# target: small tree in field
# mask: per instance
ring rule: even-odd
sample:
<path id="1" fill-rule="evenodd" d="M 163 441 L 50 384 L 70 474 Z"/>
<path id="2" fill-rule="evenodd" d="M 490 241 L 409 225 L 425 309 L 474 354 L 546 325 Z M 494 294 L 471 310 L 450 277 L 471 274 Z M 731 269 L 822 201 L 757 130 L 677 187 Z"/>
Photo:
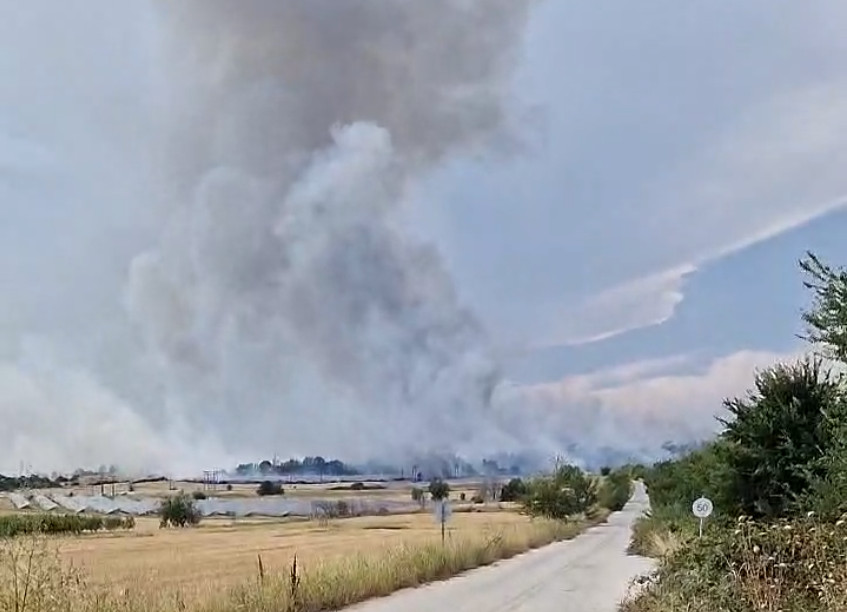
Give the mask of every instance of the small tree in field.
<path id="1" fill-rule="evenodd" d="M 526 509 L 532 516 L 540 516 L 553 519 L 566 520 L 572 516 L 587 512 L 594 507 L 598 499 L 598 494 L 596 481 L 577 467 L 570 465 L 560 465 L 551 477 L 536 478 L 530 485 L 528 493 L 525 498 L 524 503 Z"/>
<path id="2" fill-rule="evenodd" d="M 512 478 L 503 488 L 499 499 L 504 502 L 515 502 L 520 500 L 528 494 L 528 486 L 521 478 Z"/>
<path id="3" fill-rule="evenodd" d="M 183 528 L 199 524 L 201 519 L 201 515 L 192 498 L 182 493 L 171 497 L 163 501 L 159 509 L 160 523 L 160 528 L 171 526 Z"/>
<path id="4" fill-rule="evenodd" d="M 257 487 L 257 495 L 262 496 L 273 496 L 284 495 L 284 490 L 280 483 L 269 481 L 264 481 Z"/>
<path id="5" fill-rule="evenodd" d="M 421 508 L 423 508 L 425 504 L 425 493 L 422 488 L 417 487 L 413 487 L 411 491 L 411 497 L 413 501 L 420 504 Z"/>
<path id="6" fill-rule="evenodd" d="M 433 501 L 440 501 L 448 498 L 450 491 L 449 484 L 440 479 L 434 479 L 429 486 L 429 492 Z"/>

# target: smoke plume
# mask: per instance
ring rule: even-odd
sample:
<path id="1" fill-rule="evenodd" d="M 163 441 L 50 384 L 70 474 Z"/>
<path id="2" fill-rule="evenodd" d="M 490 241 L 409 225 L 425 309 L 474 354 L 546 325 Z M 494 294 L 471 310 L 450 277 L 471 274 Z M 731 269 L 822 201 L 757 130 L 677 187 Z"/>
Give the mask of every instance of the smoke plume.
<path id="1" fill-rule="evenodd" d="M 482 150 L 509 136 L 507 91 L 530 1 L 504 0 L 483 3 L 458 0 L 369 2 L 320 0 L 232 2 L 200 0 L 158 5 L 166 26 L 168 90 L 174 101 L 163 158 L 168 220 L 156 246 L 133 259 L 124 303 L 163 384 L 162 403 L 186 418 L 190 426 L 234 450 L 259 449 L 263 452 L 337 452 L 355 460 L 379 455 L 398 458 L 439 448 L 480 452 L 506 440 L 487 408 L 499 373 L 479 324 L 462 306 L 434 248 L 411 240 L 397 216 L 417 179 L 447 157 Z"/>

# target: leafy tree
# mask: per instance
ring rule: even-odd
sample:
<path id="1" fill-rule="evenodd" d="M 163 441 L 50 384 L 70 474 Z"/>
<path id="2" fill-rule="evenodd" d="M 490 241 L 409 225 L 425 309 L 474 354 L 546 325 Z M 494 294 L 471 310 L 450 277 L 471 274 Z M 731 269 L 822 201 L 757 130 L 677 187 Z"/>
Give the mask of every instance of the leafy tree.
<path id="1" fill-rule="evenodd" d="M 262 496 L 269 496 L 284 495 L 284 489 L 280 483 L 266 480 L 266 481 L 261 482 L 257 489 L 257 495 Z"/>
<path id="2" fill-rule="evenodd" d="M 502 501 L 511 502 L 518 501 L 528 494 L 529 489 L 526 483 L 521 478 L 513 478 L 504 486 L 501 492 L 500 499 Z"/>
<path id="3" fill-rule="evenodd" d="M 621 511 L 631 497 L 631 477 L 629 471 L 621 469 L 609 473 L 602 483 L 599 490 L 598 497 L 598 501 L 600 505 L 613 511 Z"/>
<path id="4" fill-rule="evenodd" d="M 800 261 L 800 266 L 808 278 L 803 285 L 813 293 L 813 304 L 811 309 L 803 313 L 802 317 L 807 327 L 804 338 L 814 343 L 823 345 L 828 356 L 847 364 L 847 270 L 840 268 L 835 269 L 825 264 L 812 252 L 808 252 L 806 257 Z"/>
<path id="5" fill-rule="evenodd" d="M 611 467 L 607 466 L 603 466 L 600 471 L 601 475 L 605 477 L 610 475 L 612 471 Z"/>
<path id="6" fill-rule="evenodd" d="M 201 515 L 194 502 L 191 498 L 183 493 L 168 498 L 161 503 L 159 513 L 161 521 L 159 527 L 166 527 L 170 526 L 183 528 L 199 524 L 201 520 Z"/>
<path id="7" fill-rule="evenodd" d="M 569 465 L 560 465 L 551 477 L 537 478 L 530 483 L 528 493 L 524 500 L 525 509 L 533 516 L 541 516 L 554 519 L 565 520 L 572 516 L 586 512 L 592 508 L 597 502 L 597 485 L 594 479 L 575 466 Z"/>
<path id="8" fill-rule="evenodd" d="M 435 479 L 431 481 L 428 489 L 432 499 L 435 501 L 440 501 L 445 499 L 449 496 L 450 490 L 449 484 L 443 480 L 439 479 Z"/>
<path id="9" fill-rule="evenodd" d="M 778 365 L 757 374 L 755 388 L 746 398 L 724 401 L 731 417 L 719 420 L 727 427 L 723 437 L 729 444 L 728 464 L 734 475 L 734 494 L 743 512 L 759 516 L 778 516 L 786 514 L 809 489 L 813 482 L 826 475 L 825 462 L 828 451 L 834 447 L 845 416 L 839 380 L 823 369 L 821 358 L 805 358 L 794 365 Z"/>
<path id="10" fill-rule="evenodd" d="M 643 475 L 650 496 L 651 504 L 655 507 L 663 507 L 674 506 L 683 508 L 686 513 L 692 502 L 700 496 L 707 496 L 714 502 L 716 514 L 724 513 L 731 514 L 736 512 L 737 504 L 732 491 L 733 476 L 728 462 L 730 444 L 723 440 L 718 440 L 678 459 L 659 462 Z"/>

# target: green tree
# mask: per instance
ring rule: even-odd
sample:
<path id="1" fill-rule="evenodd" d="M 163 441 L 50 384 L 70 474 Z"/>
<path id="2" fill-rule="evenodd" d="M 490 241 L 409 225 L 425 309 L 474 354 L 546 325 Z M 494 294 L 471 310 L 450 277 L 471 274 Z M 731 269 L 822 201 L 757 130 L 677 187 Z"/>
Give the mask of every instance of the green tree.
<path id="1" fill-rule="evenodd" d="M 612 511 L 621 511 L 631 497 L 632 482 L 630 474 L 628 470 L 618 469 L 620 470 L 611 471 L 601 483 L 598 494 L 598 503 L 602 506 Z"/>
<path id="2" fill-rule="evenodd" d="M 528 493 L 524 500 L 524 506 L 531 515 L 561 520 L 565 520 L 572 516 L 589 511 L 596 503 L 598 498 L 598 492 L 596 480 L 575 466 L 569 465 L 560 465 L 555 471 L 552 476 L 537 478 L 530 483 Z"/>
<path id="3" fill-rule="evenodd" d="M 431 481 L 428 489 L 432 499 L 435 501 L 440 501 L 447 498 L 450 492 L 450 488 L 448 483 L 440 479 L 435 479 Z"/>
<path id="4" fill-rule="evenodd" d="M 168 498 L 161 503 L 159 511 L 160 520 L 160 527 L 166 527 L 170 526 L 182 528 L 199 524 L 201 520 L 201 515 L 192 498 L 182 493 L 176 495 Z"/>
<path id="5" fill-rule="evenodd" d="M 820 357 L 809 357 L 795 364 L 775 366 L 758 374 L 755 381 L 755 388 L 746 398 L 726 400 L 725 405 L 731 416 L 720 420 L 727 427 L 722 436 L 729 444 L 728 462 L 734 478 L 733 492 L 741 511 L 756 516 L 779 516 L 790 512 L 815 481 L 826 476 L 826 459 L 829 451 L 835 447 L 841 426 L 845 422 L 840 380 L 824 369 Z"/>
<path id="6" fill-rule="evenodd" d="M 511 502 L 518 501 L 528 494 L 529 489 L 526 483 L 521 478 L 513 478 L 503 487 L 500 496 L 500 500 L 506 502 Z"/>
<path id="7" fill-rule="evenodd" d="M 257 495 L 262 496 L 273 496 L 284 495 L 284 490 L 282 486 L 279 482 L 267 481 L 268 480 L 261 482 L 257 489 Z"/>
<path id="8" fill-rule="evenodd" d="M 811 309 L 804 312 L 802 317 L 806 327 L 805 339 L 824 346 L 826 355 L 847 364 L 847 271 L 843 268 L 834 268 L 825 264 L 812 252 L 808 252 L 806 257 L 800 261 L 800 266 L 807 276 L 804 286 L 812 292 L 813 302 Z"/>

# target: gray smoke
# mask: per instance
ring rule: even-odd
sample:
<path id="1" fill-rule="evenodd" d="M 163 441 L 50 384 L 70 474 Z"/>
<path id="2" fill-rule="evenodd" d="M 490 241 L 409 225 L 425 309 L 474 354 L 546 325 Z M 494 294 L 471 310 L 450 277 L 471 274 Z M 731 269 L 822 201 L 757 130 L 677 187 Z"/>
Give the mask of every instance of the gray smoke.
<path id="1" fill-rule="evenodd" d="M 236 3 L 222 0 L 186 0 L 158 5 L 167 30 L 164 58 L 171 116 L 162 156 L 167 224 L 155 248 L 133 259 L 125 303 L 147 351 L 149 365 L 162 386 L 159 414 L 151 417 L 165 424 L 176 411 L 192 426 L 234 451 L 301 453 L 335 452 L 353 460 L 450 449 L 475 454 L 510 446 L 487 406 L 500 375 L 482 329 L 463 307 L 435 249 L 412 240 L 401 219 L 402 207 L 424 173 L 452 156 L 477 153 L 511 141 L 507 89 L 532 1 L 398 0 L 254 0 Z"/>

